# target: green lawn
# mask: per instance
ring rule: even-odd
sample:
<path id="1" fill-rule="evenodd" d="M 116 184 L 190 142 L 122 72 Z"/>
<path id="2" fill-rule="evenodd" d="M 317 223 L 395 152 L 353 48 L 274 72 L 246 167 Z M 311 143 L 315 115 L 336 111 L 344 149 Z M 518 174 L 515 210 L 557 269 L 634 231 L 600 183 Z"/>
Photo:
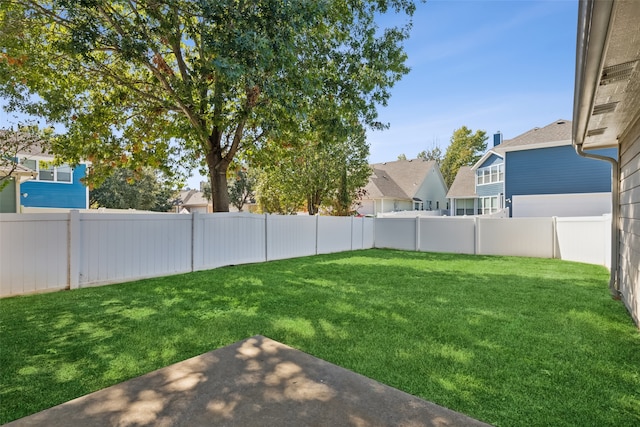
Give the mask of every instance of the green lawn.
<path id="1" fill-rule="evenodd" d="M 499 426 L 640 426 L 640 334 L 620 302 L 612 300 L 607 289 L 608 272 L 601 267 L 557 260 L 422 253 L 387 250 L 368 250 L 233 267 L 116 285 L 0 300 L 0 423 L 7 422 L 156 369 L 257 334 L 261 334 L 420 397 Z"/>

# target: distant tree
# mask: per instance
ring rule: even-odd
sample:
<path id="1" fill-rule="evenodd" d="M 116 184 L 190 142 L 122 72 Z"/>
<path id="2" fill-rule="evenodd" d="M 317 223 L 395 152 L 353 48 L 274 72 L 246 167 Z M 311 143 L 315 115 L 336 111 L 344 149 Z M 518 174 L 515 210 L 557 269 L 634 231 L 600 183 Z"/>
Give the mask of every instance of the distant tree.
<path id="1" fill-rule="evenodd" d="M 245 168 L 239 168 L 235 173 L 233 178 L 230 179 L 228 190 L 231 204 L 241 211 L 246 203 L 255 203 L 254 194 L 254 188 L 256 183 L 255 174 Z"/>
<path id="2" fill-rule="evenodd" d="M 201 182 L 200 190 L 202 191 L 203 195 L 207 201 L 211 202 L 212 200 L 211 185 L 209 180 L 205 182 Z"/>
<path id="3" fill-rule="evenodd" d="M 488 138 L 484 130 L 478 130 L 474 133 L 467 126 L 463 126 L 455 131 L 451 138 L 451 143 L 447 149 L 443 160 L 441 164 L 441 171 L 447 186 L 451 186 L 460 167 L 463 166 L 470 166 L 476 163 L 482 156 L 487 146 L 486 142 Z"/>
<path id="4" fill-rule="evenodd" d="M 397 160 L 407 160 L 407 158 L 405 154 L 403 153 L 397 156 Z"/>
<path id="5" fill-rule="evenodd" d="M 231 204 L 241 211 L 246 203 L 255 203 L 255 198 L 254 194 L 256 182 L 255 172 L 249 170 L 244 166 L 238 166 L 236 162 L 229 169 L 227 178 L 229 199 Z M 212 199 L 211 186 L 210 181 L 201 183 L 201 190 L 205 198 L 210 202 Z"/>
<path id="6" fill-rule="evenodd" d="M 351 135 L 318 134 L 316 140 L 308 141 L 292 142 L 287 149 L 282 143 L 263 149 L 260 157 L 277 161 L 264 165 L 258 181 L 258 202 L 262 210 L 269 212 L 292 213 L 304 205 L 311 216 L 318 213 L 321 207 L 335 215 L 348 215 L 358 194 L 358 190 L 365 185 L 371 172 L 368 163 L 368 148 L 363 127 L 356 127 Z"/>
<path id="7" fill-rule="evenodd" d="M 174 183 L 162 179 L 161 175 L 151 168 L 147 167 L 138 172 L 127 169 L 116 169 L 100 186 L 90 190 L 90 202 L 93 207 L 102 207 L 116 209 L 131 209 L 164 212 L 170 211 L 174 205 L 176 193 Z"/>
<path id="8" fill-rule="evenodd" d="M 442 151 L 439 147 L 434 144 L 430 150 L 424 150 L 417 154 L 417 158 L 425 160 L 431 160 L 441 163 L 443 159 L 443 155 Z"/>

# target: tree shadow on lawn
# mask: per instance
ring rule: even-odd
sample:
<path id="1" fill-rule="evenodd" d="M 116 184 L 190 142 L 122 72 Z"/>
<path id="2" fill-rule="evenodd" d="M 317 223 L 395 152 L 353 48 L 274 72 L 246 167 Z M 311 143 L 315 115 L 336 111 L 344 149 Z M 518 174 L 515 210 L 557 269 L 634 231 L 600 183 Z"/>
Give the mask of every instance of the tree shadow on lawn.
<path id="1" fill-rule="evenodd" d="M 622 306 L 608 297 L 605 272 L 593 266 L 549 260 L 414 253 L 391 251 L 362 251 L 227 268 L 118 285 L 3 300 L 1 337 L 3 342 L 0 423 L 21 417 L 105 387 L 255 335 L 263 335 L 415 395 L 496 425 L 632 425 L 640 419 L 640 339 Z"/>

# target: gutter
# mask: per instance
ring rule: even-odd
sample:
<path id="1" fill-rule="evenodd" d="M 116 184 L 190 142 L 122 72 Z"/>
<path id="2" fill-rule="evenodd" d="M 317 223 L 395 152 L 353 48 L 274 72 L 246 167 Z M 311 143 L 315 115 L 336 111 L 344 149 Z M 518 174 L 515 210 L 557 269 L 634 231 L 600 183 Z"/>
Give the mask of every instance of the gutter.
<path id="1" fill-rule="evenodd" d="M 612 167 L 612 210 L 611 233 L 611 259 L 609 288 L 611 295 L 615 298 L 620 298 L 620 292 L 618 279 L 619 249 L 619 172 L 618 161 L 610 157 L 584 152 L 583 145 L 595 100 L 595 96 L 604 64 L 604 58 L 612 20 L 614 0 L 581 0 L 579 4 L 578 17 L 578 29 L 576 55 L 576 77 L 574 95 L 574 114 L 572 140 L 576 153 L 582 157 L 609 162 Z"/>

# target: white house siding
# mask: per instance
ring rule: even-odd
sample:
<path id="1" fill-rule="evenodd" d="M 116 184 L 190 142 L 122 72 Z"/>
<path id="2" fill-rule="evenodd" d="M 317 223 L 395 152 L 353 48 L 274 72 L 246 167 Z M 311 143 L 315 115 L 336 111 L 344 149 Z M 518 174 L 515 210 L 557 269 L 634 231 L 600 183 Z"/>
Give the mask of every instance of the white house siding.
<path id="1" fill-rule="evenodd" d="M 640 326 L 640 120 L 637 120 L 631 129 L 621 141 L 620 150 L 620 213 L 619 272 L 619 284 L 623 299 L 636 323 Z"/>
<path id="2" fill-rule="evenodd" d="M 611 192 L 606 193 L 586 193 L 564 194 L 522 195 L 516 195 L 512 196 L 512 217 L 550 217 L 552 216 L 561 217 L 599 216 L 611 213 Z"/>
<path id="3" fill-rule="evenodd" d="M 442 209 L 446 209 L 447 201 L 446 195 L 447 191 L 443 181 L 437 172 L 434 166 L 427 176 L 427 177 L 423 182 L 420 188 L 416 193 L 416 197 L 420 198 L 424 203 L 424 210 L 429 210 L 428 201 L 431 201 L 431 205 L 430 210 Z M 413 210 L 412 206 L 409 210 Z"/>
<path id="4" fill-rule="evenodd" d="M 375 210 L 375 204 L 376 204 L 375 200 L 374 200 L 368 199 L 370 200 L 362 200 L 360 201 L 360 205 L 357 210 L 359 214 L 366 215 L 373 215 L 376 213 Z"/>

